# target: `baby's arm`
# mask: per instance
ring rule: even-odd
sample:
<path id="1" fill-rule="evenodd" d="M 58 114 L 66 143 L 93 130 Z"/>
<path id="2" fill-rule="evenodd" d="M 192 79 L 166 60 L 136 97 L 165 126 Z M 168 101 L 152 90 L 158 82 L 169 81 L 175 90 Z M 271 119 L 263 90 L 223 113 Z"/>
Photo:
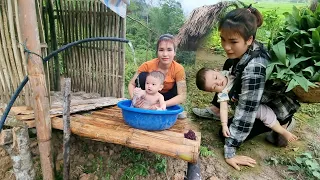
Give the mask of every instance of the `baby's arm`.
<path id="1" fill-rule="evenodd" d="M 164 96 L 163 95 L 159 93 L 158 95 L 159 97 L 159 101 L 160 109 L 162 110 L 166 110 L 166 104 L 164 98 Z"/>
<path id="2" fill-rule="evenodd" d="M 229 129 L 228 126 L 228 105 L 227 101 L 221 101 L 220 104 L 220 117 L 222 128 L 222 132 L 225 137 L 229 137 L 230 135 Z"/>

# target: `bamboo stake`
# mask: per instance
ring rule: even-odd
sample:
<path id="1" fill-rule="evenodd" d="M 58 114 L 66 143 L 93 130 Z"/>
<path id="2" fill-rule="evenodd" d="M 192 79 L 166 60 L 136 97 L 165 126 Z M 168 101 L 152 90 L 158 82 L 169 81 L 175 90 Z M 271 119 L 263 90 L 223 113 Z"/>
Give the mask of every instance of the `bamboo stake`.
<path id="1" fill-rule="evenodd" d="M 64 79 L 65 83 L 64 88 L 64 100 L 63 123 L 63 129 L 64 133 L 63 140 L 63 153 L 64 161 L 63 174 L 64 180 L 68 180 L 69 179 L 70 165 L 70 137 L 71 133 L 70 128 L 70 103 L 71 99 L 70 95 L 71 85 L 71 80 L 70 78 L 66 78 Z"/>
<path id="2" fill-rule="evenodd" d="M 96 58 L 96 42 L 93 42 L 91 43 L 92 47 L 91 51 L 92 57 L 92 59 L 90 59 L 90 62 L 92 62 L 92 87 L 91 91 L 94 92 L 96 92 L 96 88 L 97 84 L 96 82 L 97 78 L 96 73 L 96 67 L 97 63 Z M 96 1 L 93 1 L 92 4 L 92 27 L 91 25 L 92 31 L 91 30 L 92 34 L 91 38 L 92 37 L 96 37 L 96 31 L 97 27 L 96 22 Z"/>
<path id="3" fill-rule="evenodd" d="M 81 64 L 80 55 L 79 46 L 75 46 L 77 47 L 74 47 L 75 51 L 76 61 L 76 82 L 77 86 L 73 88 L 75 92 L 76 91 L 80 91 L 81 89 L 81 70 Z M 75 40 L 80 40 L 79 35 L 78 37 L 79 31 L 81 29 L 80 20 L 79 14 L 80 14 L 79 10 L 79 6 L 78 1 L 75 1 L 75 25 L 76 29 L 74 34 L 75 36 Z"/>
<path id="4" fill-rule="evenodd" d="M 75 46 L 70 49 L 72 59 L 73 67 L 73 74 L 74 78 L 72 83 L 71 81 L 72 85 L 73 83 L 72 90 L 75 91 L 77 90 L 78 82 L 78 74 L 77 76 L 78 69 L 77 67 L 78 63 L 77 54 L 76 50 L 77 46 Z M 70 10 L 71 12 L 69 18 L 70 16 L 70 22 L 72 27 L 71 30 L 71 42 L 73 42 L 77 40 L 75 37 L 75 36 L 78 26 L 76 22 L 76 18 L 75 3 L 77 1 L 70 1 L 70 6 L 71 4 Z"/>
<path id="5" fill-rule="evenodd" d="M 120 81 L 121 91 L 120 97 L 122 98 L 124 97 L 125 85 L 126 85 L 125 82 L 125 64 L 126 66 L 125 59 L 125 55 L 126 47 L 122 42 L 121 44 L 121 60 L 122 64 L 120 66 L 120 73 L 122 77 Z M 126 38 L 126 18 L 122 18 L 122 35 L 120 35 L 124 38 Z"/>
<path id="6" fill-rule="evenodd" d="M 115 68 L 116 62 L 115 64 L 116 60 L 115 61 L 116 53 L 116 42 L 112 42 L 111 55 L 111 65 L 112 69 L 111 73 L 112 79 L 112 96 L 115 97 L 116 97 L 116 90 L 115 73 L 116 69 Z M 113 12 L 112 19 L 112 37 L 116 37 L 116 17 Z"/>
<path id="7" fill-rule="evenodd" d="M 52 158 L 51 147 L 51 124 L 49 110 L 49 104 L 46 84 L 42 60 L 38 57 L 33 55 L 29 56 L 28 63 L 28 71 L 30 83 L 33 90 L 34 104 L 34 109 L 37 131 L 37 137 L 39 146 L 40 156 L 41 165 L 43 174 L 43 179 L 49 180 L 54 179 Z M 37 21 L 35 5 L 35 1 L 18 0 L 19 6 L 19 17 L 22 29 L 23 34 L 22 35 L 24 39 L 28 39 L 26 46 L 33 52 L 40 54 L 41 50 L 40 48 L 39 31 L 37 27 Z M 27 17 L 29 19 L 24 19 Z"/>
<path id="8" fill-rule="evenodd" d="M 47 0 L 48 11 L 48 15 L 50 30 L 51 42 L 51 46 L 53 50 L 54 50 L 58 49 L 57 40 L 57 35 L 55 27 L 56 27 L 55 24 L 54 16 L 53 3 L 51 0 Z M 60 65 L 59 61 L 58 56 L 56 56 L 52 58 L 54 58 L 55 74 L 54 78 L 56 79 L 56 84 L 55 82 L 54 88 L 55 90 L 59 90 L 60 86 Z"/>
<path id="9" fill-rule="evenodd" d="M 104 67 L 104 41 L 100 42 L 100 49 L 101 47 L 100 56 L 100 62 L 101 60 L 100 67 L 100 93 L 103 98 L 104 96 L 104 75 L 103 71 Z M 104 37 L 104 24 L 105 16 L 103 16 L 104 12 L 104 4 L 100 3 L 100 34 L 99 36 L 102 37 Z"/>
<path id="10" fill-rule="evenodd" d="M 101 43 L 99 42 L 95 42 L 96 51 L 95 49 L 96 55 L 96 62 L 95 67 L 96 73 L 95 71 L 96 83 L 96 90 L 95 92 L 100 94 L 100 88 L 101 84 L 100 79 L 100 70 L 101 66 L 100 53 L 101 52 L 99 44 Z M 100 21 L 100 3 L 101 2 L 97 1 L 95 3 L 95 12 L 96 16 L 95 21 L 96 26 L 95 27 L 95 37 L 99 37 L 100 36 L 99 32 L 101 24 L 99 23 Z"/>
<path id="11" fill-rule="evenodd" d="M 72 10 L 71 5 L 72 7 L 71 1 L 66 1 L 66 5 L 65 10 L 67 14 L 66 15 L 66 20 L 67 18 L 66 25 L 68 39 L 67 40 L 68 43 L 72 42 L 72 33 L 73 35 L 72 28 Z M 72 79 L 75 79 L 74 72 L 74 66 L 72 50 L 73 48 L 70 49 L 65 52 L 68 54 L 68 58 L 65 60 L 67 60 L 69 65 L 69 69 L 68 71 L 70 75 L 68 76 Z M 72 82 L 71 86 L 74 87 L 74 83 L 72 80 L 71 84 Z"/>
<path id="12" fill-rule="evenodd" d="M 61 0 L 58 0 L 54 2 L 56 2 L 57 13 L 59 18 L 60 23 L 58 24 L 60 25 L 58 29 L 60 29 L 60 34 L 63 35 L 62 41 L 65 41 L 66 39 L 65 27 L 64 23 L 65 25 L 64 18 L 65 20 L 64 15 L 62 12 L 62 5 Z M 66 60 L 66 55 L 64 52 L 63 54 L 59 56 L 61 57 L 62 55 L 63 62 L 64 74 L 66 75 L 68 71 L 68 66 Z"/>
<path id="13" fill-rule="evenodd" d="M 122 87 L 121 88 L 122 83 L 121 85 L 121 80 L 119 76 L 120 72 L 120 68 L 122 64 L 121 59 L 121 44 L 123 44 L 118 42 L 117 45 L 117 57 L 116 66 L 117 64 L 116 71 L 116 85 L 117 83 L 116 87 L 116 91 L 117 93 L 115 97 L 121 97 L 121 89 Z M 116 16 L 117 23 L 116 24 L 117 28 L 116 29 L 116 33 L 117 33 L 116 37 L 121 37 L 120 34 L 120 25 L 121 21 L 120 16 Z"/>
<path id="14" fill-rule="evenodd" d="M 81 44 L 78 49 L 79 57 L 79 74 L 81 81 L 80 79 L 80 84 L 79 91 L 84 90 L 84 82 L 85 84 L 84 77 L 84 64 L 83 51 L 83 47 Z M 78 39 L 83 39 L 83 30 L 84 26 L 82 22 L 83 22 L 83 9 L 81 1 L 79 2 L 78 3 L 79 7 L 79 11 L 80 11 L 78 14 L 79 21 L 78 21 L 80 29 L 79 27 L 79 30 Z"/>
<path id="15" fill-rule="evenodd" d="M 108 64 L 107 73 L 106 73 L 108 78 L 108 82 L 107 80 L 108 85 L 107 87 L 108 91 L 107 96 L 112 96 L 112 83 L 111 79 L 112 77 L 110 75 L 112 72 L 111 66 L 112 68 L 111 62 L 112 64 L 111 56 L 112 42 L 108 42 L 107 40 L 107 60 Z M 108 33 L 108 37 L 111 37 L 112 36 L 111 31 L 112 33 L 112 17 L 109 13 L 108 18 L 108 25 L 107 29 Z"/>
<path id="16" fill-rule="evenodd" d="M 106 95 L 106 50 L 105 43 L 103 40 L 102 45 L 102 60 L 101 58 L 102 64 L 101 69 L 102 81 L 102 85 L 101 94 L 104 98 Z M 101 4 L 102 8 L 102 11 L 101 16 L 103 20 L 101 24 L 102 25 L 101 28 L 102 36 L 107 36 L 105 32 L 106 32 L 105 30 L 107 23 L 107 19 L 104 12 L 106 12 L 106 8 L 104 4 Z"/>
<path id="17" fill-rule="evenodd" d="M 85 66 L 86 72 L 85 70 L 86 74 L 86 85 L 85 92 L 89 92 L 90 87 L 90 83 L 89 60 L 90 58 L 89 53 L 89 49 L 87 48 L 85 48 Z M 85 18 L 85 37 L 90 37 L 89 30 L 89 25 L 90 21 L 89 14 L 89 1 L 88 3 L 84 2 L 83 1 L 85 8 L 86 15 Z M 85 43 L 88 44 L 88 48 L 90 45 L 89 43 Z"/>
<path id="18" fill-rule="evenodd" d="M 90 49 L 88 49 L 89 53 L 88 63 L 89 65 L 88 69 L 89 71 L 89 76 L 90 80 L 89 83 L 89 87 L 88 92 L 92 92 L 93 86 L 93 80 L 92 63 L 93 56 L 92 54 L 92 50 Z M 94 13 L 92 12 L 93 6 L 93 2 L 91 1 L 89 1 L 89 20 L 90 24 L 92 23 L 93 19 L 92 14 Z M 92 37 L 92 32 L 94 27 L 91 24 L 89 27 L 89 37 Z M 92 48 L 92 44 L 94 43 L 91 42 L 87 44 L 90 46 L 88 47 Z"/>

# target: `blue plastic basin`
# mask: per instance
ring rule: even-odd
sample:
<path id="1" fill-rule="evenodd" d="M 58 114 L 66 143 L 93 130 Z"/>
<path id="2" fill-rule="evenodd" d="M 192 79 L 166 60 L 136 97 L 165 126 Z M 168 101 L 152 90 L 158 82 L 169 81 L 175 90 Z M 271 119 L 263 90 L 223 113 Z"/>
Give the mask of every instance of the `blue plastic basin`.
<path id="1" fill-rule="evenodd" d="M 117 103 L 118 107 L 122 109 L 122 113 L 124 121 L 130 126 L 138 129 L 154 131 L 163 130 L 167 129 L 173 126 L 177 119 L 178 114 L 182 112 L 183 110 L 182 106 L 177 105 L 169 107 L 166 108 L 168 109 L 163 111 L 157 110 L 149 110 L 131 107 L 131 100 L 124 100 Z"/>

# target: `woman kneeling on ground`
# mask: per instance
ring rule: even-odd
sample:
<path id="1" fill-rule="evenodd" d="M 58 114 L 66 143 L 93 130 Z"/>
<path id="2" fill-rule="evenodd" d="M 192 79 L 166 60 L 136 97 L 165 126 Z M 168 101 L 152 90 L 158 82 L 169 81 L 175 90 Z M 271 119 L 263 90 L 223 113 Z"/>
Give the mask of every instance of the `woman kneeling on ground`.
<path id="1" fill-rule="evenodd" d="M 234 117 L 228 120 L 228 124 L 230 136 L 225 138 L 224 153 L 226 162 L 237 170 L 240 170 L 240 165 L 244 165 L 254 167 L 257 161 L 247 156 L 242 156 L 236 155 L 236 148 L 240 146 L 244 141 L 263 133 L 272 130 L 265 126 L 262 121 L 256 119 L 258 107 L 262 104 L 272 109 L 280 123 L 287 129 L 294 124 L 292 120 L 293 114 L 297 111 L 300 106 L 293 93 L 285 93 L 283 85 L 279 85 L 271 81 L 266 81 L 266 69 L 270 58 L 263 45 L 255 40 L 257 28 L 261 26 L 263 21 L 261 13 L 250 5 L 248 8 L 239 8 L 231 11 L 223 18 L 219 21 L 219 28 L 221 40 L 221 44 L 229 59 L 225 63 L 223 69 L 230 70 L 232 75 L 235 76 L 235 82 L 229 93 L 230 103 L 234 110 Z M 218 104 L 216 95 L 212 101 L 213 107 L 203 109 L 194 108 L 193 112 L 200 117 L 213 118 L 214 116 L 219 119 L 219 102 Z M 267 140 L 279 146 L 286 146 L 287 142 L 286 139 L 275 133 L 270 133 Z M 221 86 L 217 82 L 216 87 Z"/>

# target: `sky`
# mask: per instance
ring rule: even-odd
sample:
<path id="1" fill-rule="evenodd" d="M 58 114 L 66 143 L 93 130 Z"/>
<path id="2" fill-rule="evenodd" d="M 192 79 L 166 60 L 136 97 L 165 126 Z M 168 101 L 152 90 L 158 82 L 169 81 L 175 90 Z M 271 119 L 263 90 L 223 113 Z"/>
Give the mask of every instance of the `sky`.
<path id="1" fill-rule="evenodd" d="M 192 10 L 198 7 L 200 7 L 204 5 L 208 5 L 217 4 L 215 3 L 222 1 L 220 0 L 180 0 L 181 4 L 185 14 L 188 15 L 190 14 Z"/>

